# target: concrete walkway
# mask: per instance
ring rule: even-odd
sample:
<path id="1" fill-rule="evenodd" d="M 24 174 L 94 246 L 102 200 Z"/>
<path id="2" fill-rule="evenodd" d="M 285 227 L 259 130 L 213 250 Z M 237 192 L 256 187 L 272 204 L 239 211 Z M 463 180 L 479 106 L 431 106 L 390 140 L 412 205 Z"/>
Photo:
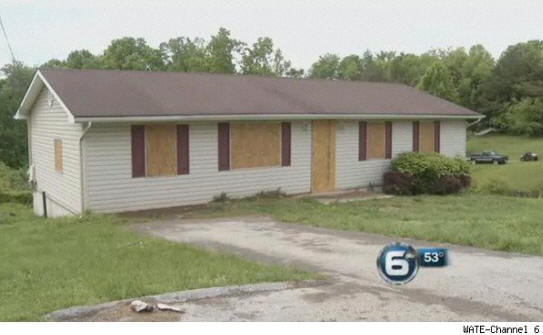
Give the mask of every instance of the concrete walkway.
<path id="1" fill-rule="evenodd" d="M 238 295 L 207 299 L 179 304 L 187 312 L 179 318 L 183 321 L 217 321 L 240 320 L 277 321 L 458 321 L 468 320 L 525 321 L 543 321 L 543 258 L 490 251 L 458 246 L 449 246 L 451 265 L 440 269 L 421 268 L 415 280 L 405 286 L 395 287 L 386 284 L 376 272 L 376 257 L 381 248 L 388 243 L 400 240 L 417 247 L 434 246 L 439 244 L 421 241 L 389 238 L 377 235 L 321 229 L 303 225 L 278 223 L 266 218 L 256 217 L 232 219 L 158 221 L 132 225 L 132 229 L 179 242 L 194 243 L 209 248 L 223 250 L 257 260 L 291 264 L 326 273 L 331 277 L 331 284 L 312 287 L 293 288 L 271 292 Z"/>

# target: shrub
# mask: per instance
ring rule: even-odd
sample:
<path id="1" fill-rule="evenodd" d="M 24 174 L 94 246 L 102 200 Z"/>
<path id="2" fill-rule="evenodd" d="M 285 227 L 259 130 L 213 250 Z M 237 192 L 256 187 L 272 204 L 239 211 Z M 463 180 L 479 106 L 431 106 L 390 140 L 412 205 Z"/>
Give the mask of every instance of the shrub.
<path id="1" fill-rule="evenodd" d="M 27 205 L 32 203 L 32 195 L 29 184 L 26 180 L 26 173 L 24 169 L 12 169 L 5 165 L 4 163 L 0 162 L 0 203 L 11 202 L 15 202 Z"/>
<path id="2" fill-rule="evenodd" d="M 17 191 L 15 192 L 24 191 L 30 191 L 30 186 L 26 179 L 27 179 L 25 169 L 12 169 L 5 165 L 4 163 L 0 162 L 0 191 L 6 192 L 10 192 Z"/>
<path id="3" fill-rule="evenodd" d="M 470 188 L 472 184 L 472 179 L 470 175 L 464 174 L 463 175 L 457 176 L 461 182 L 462 188 Z"/>
<path id="4" fill-rule="evenodd" d="M 266 191 L 261 191 L 248 198 L 261 199 L 277 199 L 285 197 L 287 195 L 280 189 L 282 188 L 277 188 L 276 190 Z"/>
<path id="5" fill-rule="evenodd" d="M 429 186 L 428 193 L 440 195 L 451 194 L 458 193 L 462 188 L 462 182 L 459 177 L 455 176 L 444 176 L 440 178 L 433 181 Z"/>
<path id="6" fill-rule="evenodd" d="M 454 158 L 449 158 L 443 155 L 436 153 L 424 153 L 410 152 L 399 155 L 392 163 L 392 170 L 384 175 L 384 184 L 383 188 L 384 192 L 389 193 L 403 195 L 427 193 L 432 194 L 446 194 L 457 193 L 463 189 L 471 186 L 470 167 L 469 163 L 460 157 Z"/>
<path id="7" fill-rule="evenodd" d="M 219 203 L 226 202 L 230 201 L 230 197 L 228 196 L 226 192 L 223 192 L 218 195 L 215 195 L 213 198 L 212 202 L 215 203 Z"/>
<path id="8" fill-rule="evenodd" d="M 404 195 L 412 195 L 414 192 L 414 180 L 413 176 L 402 172 L 396 171 L 390 171 L 385 173 L 384 177 L 383 192 L 391 194 Z"/>
<path id="9" fill-rule="evenodd" d="M 453 175 L 457 176 L 462 175 L 469 174 L 470 170 L 470 164 L 460 157 L 452 158 L 436 153 L 430 153 L 408 152 L 399 155 L 392 163 L 393 170 L 410 174 L 415 176 L 432 179 L 448 175 Z"/>
<path id="10" fill-rule="evenodd" d="M 6 192 L 0 191 L 0 203 L 5 203 L 10 202 L 19 203 L 24 205 L 28 205 L 32 204 L 33 200 L 32 192 L 28 191 L 18 191 Z"/>

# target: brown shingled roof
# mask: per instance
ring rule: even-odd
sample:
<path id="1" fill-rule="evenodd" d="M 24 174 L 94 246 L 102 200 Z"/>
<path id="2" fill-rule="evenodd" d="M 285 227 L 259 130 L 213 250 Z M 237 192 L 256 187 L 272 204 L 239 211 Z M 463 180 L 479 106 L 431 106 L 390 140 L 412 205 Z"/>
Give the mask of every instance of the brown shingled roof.
<path id="1" fill-rule="evenodd" d="M 53 70 L 45 69 L 40 71 L 67 107 L 75 117 L 183 116 L 283 114 L 347 114 L 362 115 L 367 114 L 402 115 L 477 116 L 475 112 L 408 86 L 400 84 L 308 79 L 282 79 L 251 76 L 195 73 L 126 71 L 90 70 Z"/>

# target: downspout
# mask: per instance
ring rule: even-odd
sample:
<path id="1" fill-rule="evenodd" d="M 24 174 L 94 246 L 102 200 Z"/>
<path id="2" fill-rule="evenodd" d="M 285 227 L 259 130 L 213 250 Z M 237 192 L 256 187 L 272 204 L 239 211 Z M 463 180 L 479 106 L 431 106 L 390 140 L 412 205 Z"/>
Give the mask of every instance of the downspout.
<path id="1" fill-rule="evenodd" d="M 84 154 L 83 149 L 83 141 L 87 133 L 91 127 L 92 126 L 92 122 L 87 122 L 87 124 L 82 133 L 80 137 L 79 143 L 80 151 L 80 179 L 81 201 L 81 211 L 80 215 L 82 216 L 84 214 L 85 208 L 85 184 L 84 179 L 85 175 L 84 170 L 84 163 L 85 163 L 83 158 Z"/>
<path id="2" fill-rule="evenodd" d="M 467 127 L 468 129 L 471 125 L 472 126 L 478 123 L 484 118 L 487 116 L 483 116 L 479 118 L 475 121 L 468 124 Z"/>

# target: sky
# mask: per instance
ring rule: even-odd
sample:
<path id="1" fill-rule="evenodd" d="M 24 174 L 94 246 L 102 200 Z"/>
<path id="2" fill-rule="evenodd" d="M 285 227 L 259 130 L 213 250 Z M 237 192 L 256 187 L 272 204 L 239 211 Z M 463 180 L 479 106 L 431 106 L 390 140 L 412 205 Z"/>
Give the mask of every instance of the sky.
<path id="1" fill-rule="evenodd" d="M 433 48 L 443 48 L 481 44 L 496 57 L 509 45 L 532 39 L 543 39 L 543 1 L 521 0 L 470 1 L 466 0 L 405 0 L 401 1 L 381 0 L 334 1 L 326 0 L 255 0 L 251 1 L 169 0 L 0 0 L 0 13 L 16 58 L 28 65 L 38 65 L 52 58 L 64 59 L 71 50 L 87 49 L 94 53 L 101 53 L 113 39 L 125 36 L 144 37 L 153 48 L 171 38 L 182 36 L 208 38 L 222 26 L 231 31 L 233 37 L 251 44 L 259 37 L 269 36 L 295 67 L 307 68 L 323 54 L 331 52 L 341 55 L 361 54 L 368 49 L 373 51 L 394 50 L 419 54 Z M 11 57 L 4 39 L 0 34 L 0 65 L 10 62 Z"/>

